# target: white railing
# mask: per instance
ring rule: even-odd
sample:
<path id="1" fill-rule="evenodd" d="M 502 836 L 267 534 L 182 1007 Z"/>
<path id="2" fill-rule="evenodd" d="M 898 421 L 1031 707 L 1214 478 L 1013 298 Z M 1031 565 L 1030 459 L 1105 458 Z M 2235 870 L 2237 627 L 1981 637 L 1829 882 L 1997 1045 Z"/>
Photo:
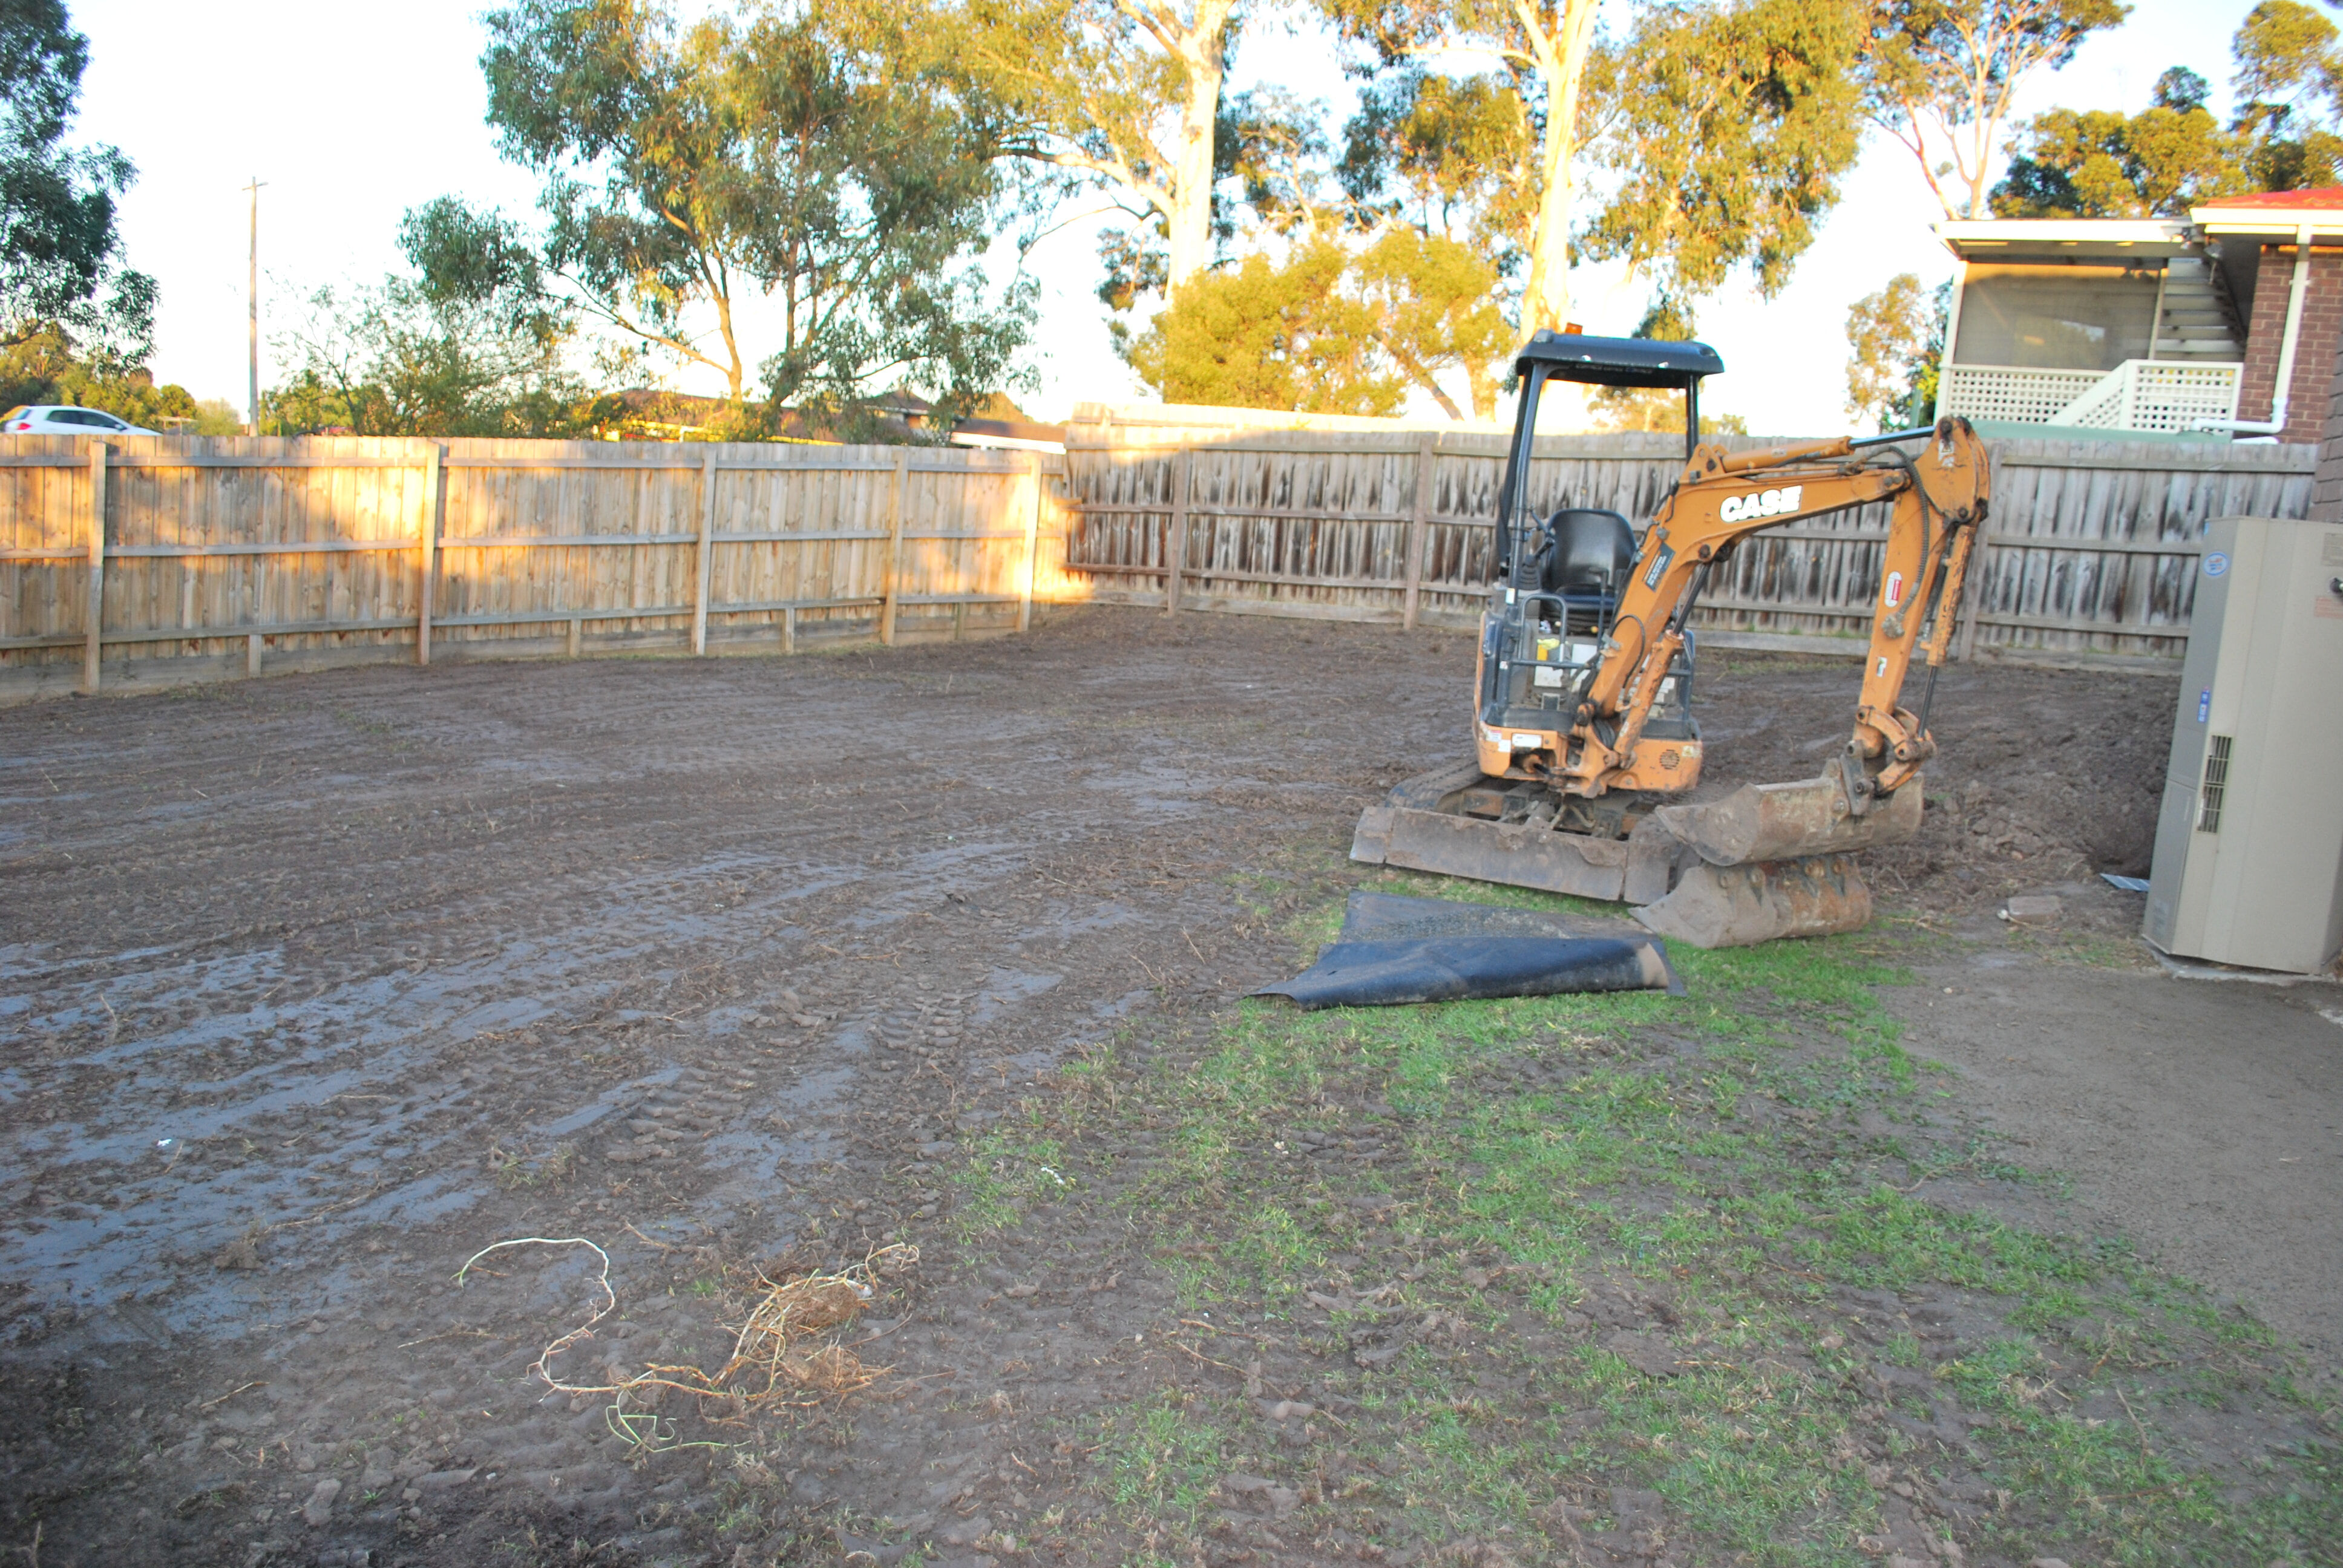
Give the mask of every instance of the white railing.
<path id="1" fill-rule="evenodd" d="M 2186 432 L 2206 420 L 2224 421 L 2235 419 L 2243 368 L 2241 364 L 2128 360 L 2107 375 L 2100 382 L 2046 421 L 2054 426 L 2154 432 Z"/>
<path id="2" fill-rule="evenodd" d="M 2241 364 L 2133 360 L 2107 372 L 1953 365 L 1944 368 L 1938 412 L 1969 418 L 2036 424 L 2063 427 L 2153 432 L 2186 432 L 2201 421 L 2235 418 L 2243 370 Z"/>

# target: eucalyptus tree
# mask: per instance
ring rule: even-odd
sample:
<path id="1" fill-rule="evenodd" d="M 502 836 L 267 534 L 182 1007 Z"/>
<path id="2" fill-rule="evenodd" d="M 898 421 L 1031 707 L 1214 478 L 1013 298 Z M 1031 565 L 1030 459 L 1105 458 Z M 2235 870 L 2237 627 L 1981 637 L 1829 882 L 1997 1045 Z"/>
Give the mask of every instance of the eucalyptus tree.
<path id="1" fill-rule="evenodd" d="M 1870 118 L 1912 154 L 1947 219 L 1989 217 L 1998 139 L 2020 85 L 2036 70 L 2063 68 L 2090 34 L 2119 25 L 2131 10 L 2123 0 L 1883 0 L 1873 15 L 1874 45 L 1865 55 L 1866 110 Z"/>
<path id="2" fill-rule="evenodd" d="M 86 38 L 74 28 L 62 0 L 13 0 L 0 7 L 0 330 L 12 342 L 63 333 L 78 356 L 126 367 L 138 364 L 151 350 L 156 290 L 152 277 L 126 266 L 117 226 L 116 199 L 136 176 L 132 161 L 112 146 L 71 147 L 65 141 L 78 109 L 81 82 L 89 59 Z"/>
<path id="3" fill-rule="evenodd" d="M 1110 258 L 1111 271 L 1173 297 L 1216 258 L 1215 192 L 1232 171 L 1229 142 L 1240 128 L 1229 123 L 1224 87 L 1228 66 L 1250 0 L 958 0 L 934 15 L 938 33 L 949 37 L 952 59 L 1016 126 L 1007 146 L 1017 156 L 1065 175 L 1071 186 L 1103 189 L 1111 206 L 1141 225 L 1141 239 L 1123 242 Z"/>
<path id="4" fill-rule="evenodd" d="M 1355 198 L 1473 243 L 1521 283 L 1518 335 L 1563 327 L 1570 317 L 1570 269 L 1575 256 L 1623 258 L 1651 281 L 1665 315 L 1688 322 L 1691 299 L 1745 264 L 1765 293 L 1777 289 L 1837 194 L 1837 177 L 1859 153 L 1861 102 L 1855 69 L 1868 40 L 1860 0 L 1648 0 L 1617 13 L 1624 30 L 1606 35 L 1592 0 L 1321 0 L 1339 28 L 1365 52 L 1373 80 L 1349 127 L 1341 176 Z M 1477 55 L 1493 63 L 1484 72 L 1460 75 L 1431 68 L 1431 61 Z"/>
<path id="5" fill-rule="evenodd" d="M 873 0 L 816 0 L 787 9 L 682 20 L 653 0 L 518 0 L 487 17 L 489 45 L 481 60 L 500 152 L 541 176 L 542 236 L 530 240 L 507 221 L 474 215 L 469 243 L 447 246 L 425 275 L 430 286 L 459 292 L 527 264 L 540 288 L 637 347 L 718 372 L 737 406 L 758 379 L 773 401 L 802 401 L 845 415 L 892 383 L 919 383 L 948 401 L 972 401 L 999 385 L 1031 323 L 1030 286 L 989 291 L 973 263 L 991 238 L 1001 191 L 999 126 L 894 10 Z M 756 341 L 741 307 L 755 297 L 778 305 L 778 332 Z"/>

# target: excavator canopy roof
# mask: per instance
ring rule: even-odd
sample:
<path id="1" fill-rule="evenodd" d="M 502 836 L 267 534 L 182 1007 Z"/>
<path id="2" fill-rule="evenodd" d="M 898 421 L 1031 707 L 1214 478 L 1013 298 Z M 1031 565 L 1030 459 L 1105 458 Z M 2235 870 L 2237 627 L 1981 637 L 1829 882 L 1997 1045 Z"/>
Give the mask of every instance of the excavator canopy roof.
<path id="1" fill-rule="evenodd" d="M 1534 366 L 1548 367 L 1548 376 L 1558 379 L 1614 387 L 1684 388 L 1700 377 L 1723 373 L 1724 366 L 1716 351 L 1702 342 L 1591 337 L 1540 329 L 1522 349 L 1516 360 L 1516 374 L 1524 374 Z"/>

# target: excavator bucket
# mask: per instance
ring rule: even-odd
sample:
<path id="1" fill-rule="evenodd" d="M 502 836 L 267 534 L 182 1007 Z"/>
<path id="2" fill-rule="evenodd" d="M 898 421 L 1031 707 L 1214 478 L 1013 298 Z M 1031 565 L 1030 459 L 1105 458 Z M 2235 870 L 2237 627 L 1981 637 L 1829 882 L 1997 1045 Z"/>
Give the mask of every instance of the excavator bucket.
<path id="1" fill-rule="evenodd" d="M 1682 874 L 1673 892 L 1635 912 L 1638 920 L 1654 932 L 1705 949 L 1754 945 L 1771 940 L 1831 934 L 1861 929 L 1870 920 L 1871 898 L 1849 855 L 1833 855 L 1725 867 L 1698 861 Z"/>
<path id="2" fill-rule="evenodd" d="M 1705 804 L 1662 806 L 1654 813 L 1668 831 L 1714 866 L 1735 866 L 1834 854 L 1906 841 L 1917 832 L 1922 814 L 1922 780 L 1916 776 L 1860 817 L 1851 813 L 1839 779 L 1826 776 L 1814 779 L 1744 787 L 1718 800 Z"/>
<path id="3" fill-rule="evenodd" d="M 1386 802 L 1363 812 L 1354 834 L 1352 859 L 1638 905 L 1637 919 L 1659 934 L 1704 948 L 1752 945 L 1772 940 L 1853 930 L 1868 922 L 1872 902 L 1850 851 L 1900 842 L 1916 834 L 1921 816 L 1921 780 L 1916 777 L 1859 817 L 1849 811 L 1837 780 L 1830 779 L 1746 787 L 1704 806 L 1662 806 L 1641 819 L 1624 839 L 1605 839 L 1554 829 L 1551 814 L 1533 808 L 1524 819 L 1507 821 L 1479 815 L 1508 788 L 1469 765 L 1420 776 L 1394 788 Z"/>

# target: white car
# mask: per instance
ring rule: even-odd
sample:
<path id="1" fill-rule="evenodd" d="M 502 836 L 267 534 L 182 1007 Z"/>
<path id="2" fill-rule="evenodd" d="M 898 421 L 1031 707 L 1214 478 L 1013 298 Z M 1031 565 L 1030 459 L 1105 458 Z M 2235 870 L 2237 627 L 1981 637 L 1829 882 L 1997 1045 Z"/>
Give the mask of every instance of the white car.
<path id="1" fill-rule="evenodd" d="M 14 434 L 21 433 L 84 436 L 96 434 L 153 436 L 159 432 L 126 423 L 112 415 L 96 409 L 69 406 L 19 406 L 0 417 L 0 433 Z"/>

